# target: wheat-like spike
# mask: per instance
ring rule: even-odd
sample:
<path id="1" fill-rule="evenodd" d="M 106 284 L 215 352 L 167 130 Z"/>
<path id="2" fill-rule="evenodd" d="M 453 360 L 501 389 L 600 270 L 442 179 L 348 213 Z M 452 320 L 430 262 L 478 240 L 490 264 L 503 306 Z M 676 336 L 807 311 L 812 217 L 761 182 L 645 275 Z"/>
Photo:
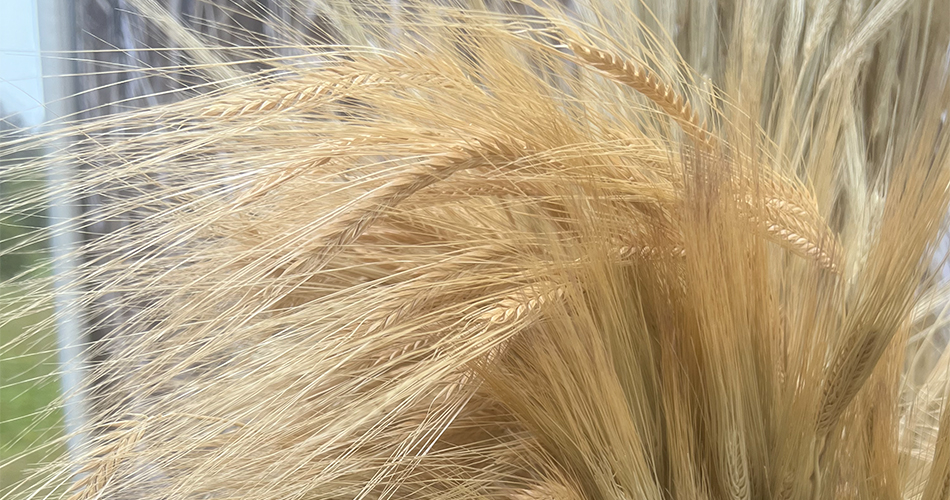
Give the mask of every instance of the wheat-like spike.
<path id="1" fill-rule="evenodd" d="M 376 84 L 382 82 L 389 83 L 385 76 L 373 74 L 360 74 L 339 82 L 322 82 L 317 84 L 304 86 L 283 84 L 279 86 L 271 86 L 241 98 L 237 98 L 230 102 L 216 101 L 204 109 L 200 116 L 207 118 L 235 119 L 265 111 L 284 111 L 292 108 L 315 107 L 324 105 L 339 94 L 354 86 Z"/>
<path id="2" fill-rule="evenodd" d="M 122 463 L 135 448 L 144 435 L 148 424 L 148 419 L 134 421 L 130 428 L 112 432 L 116 432 L 120 435 L 114 439 L 109 439 L 109 434 L 105 435 L 108 442 L 95 449 L 91 454 L 95 459 L 90 460 L 76 474 L 87 474 L 71 484 L 67 492 L 71 494 L 68 500 L 84 500 L 102 497 Z"/>
<path id="3" fill-rule="evenodd" d="M 420 287 L 425 286 L 421 292 L 413 293 L 409 300 L 401 302 L 393 309 L 388 309 L 381 311 L 375 311 L 363 324 L 365 331 L 371 334 L 385 329 L 410 316 L 418 314 L 432 301 L 444 298 L 445 291 L 441 285 L 464 276 L 466 272 L 462 270 L 463 266 L 454 266 L 450 265 L 421 275 L 412 281 Z M 456 256 L 470 262 L 499 262 L 500 253 L 496 250 L 488 249 L 479 249 L 467 252 Z"/>
<path id="4" fill-rule="evenodd" d="M 238 197 L 233 203 L 233 208 L 238 209 L 250 204 L 290 181 L 303 174 L 324 165 L 330 161 L 330 157 L 325 157 L 314 160 L 287 166 L 279 169 L 275 172 L 266 175 L 258 181 L 249 189 Z"/>
<path id="5" fill-rule="evenodd" d="M 780 199 L 770 198 L 765 201 L 765 218 L 755 214 L 763 212 L 747 204 L 743 207 L 749 220 L 780 245 L 800 256 L 816 261 L 824 268 L 836 273 L 842 268 L 839 261 L 840 253 L 837 249 L 838 244 L 827 228 L 819 230 L 817 226 L 808 222 L 817 218 L 796 205 Z"/>
<path id="6" fill-rule="evenodd" d="M 762 231 L 768 239 L 806 259 L 815 261 L 822 267 L 836 274 L 841 270 L 840 255 L 837 242 L 820 218 L 791 202 L 776 198 L 766 198 L 764 206 L 767 217 L 763 218 L 758 215 L 763 210 L 757 210 L 751 198 L 746 196 L 746 203 L 742 208 L 748 219 Z M 460 194 L 490 196 L 545 196 L 544 190 L 532 189 L 531 183 L 520 183 L 516 186 L 509 182 L 484 180 L 479 185 L 454 187 L 449 186 L 430 190 L 433 194 Z M 622 245 L 617 250 L 622 259 L 638 254 L 641 258 L 653 258 L 663 255 L 685 257 L 685 250 L 680 246 L 665 250 L 657 247 L 638 245 Z M 644 198 L 649 199 L 650 195 L 644 192 Z M 660 199 L 650 201 L 660 202 Z"/>
<path id="7" fill-rule="evenodd" d="M 931 244 L 940 227 L 929 216 L 921 217 L 921 213 L 936 209 L 944 216 L 950 195 L 950 159 L 941 168 L 909 169 L 909 165 L 932 164 L 936 155 L 950 155 L 950 143 L 940 136 L 942 129 L 919 126 L 923 133 L 915 134 L 908 142 L 899 163 L 902 168 L 897 172 L 903 178 L 893 187 L 885 206 L 878 238 L 888 243 L 877 247 L 868 255 L 865 273 L 848 315 L 842 319 L 844 334 L 835 347 L 824 377 L 818 422 L 819 435 L 833 431 L 845 410 L 868 380 L 888 345 L 912 313 L 912 300 L 918 283 L 919 257 Z M 944 105 L 950 97 L 950 87 L 940 75 L 942 89 L 926 98 Z"/>
<path id="8" fill-rule="evenodd" d="M 840 272 L 843 268 L 843 253 L 839 248 L 840 244 L 815 207 L 813 200 L 809 200 L 806 194 L 791 183 L 785 183 L 780 178 L 764 184 L 770 192 L 763 199 L 762 207 L 757 212 L 764 208 L 765 218 L 759 218 L 753 213 L 757 210 L 751 198 L 746 197 L 746 208 L 751 209 L 748 215 L 750 219 L 760 224 L 768 234 L 787 242 L 786 247 L 804 257 L 817 260 L 821 266 L 833 272 Z M 811 207 L 810 211 L 804 207 Z"/>
<path id="9" fill-rule="evenodd" d="M 718 140 L 700 121 L 698 113 L 694 112 L 689 102 L 669 85 L 662 81 L 646 67 L 642 67 L 615 54 L 568 38 L 567 43 L 569 48 L 583 61 L 619 82 L 632 88 L 652 101 L 681 127 L 685 133 L 698 143 L 713 150 L 717 148 Z"/>
<path id="10" fill-rule="evenodd" d="M 225 119 L 236 119 L 265 112 L 278 112 L 294 109 L 300 110 L 315 109 L 345 98 L 352 90 L 373 87 L 384 88 L 389 87 L 394 89 L 405 86 L 413 85 L 436 86 L 443 89 L 450 89 L 454 85 L 453 81 L 440 75 L 415 71 L 411 72 L 404 68 L 400 70 L 391 59 L 382 58 L 375 61 L 361 60 L 361 66 L 370 66 L 372 70 L 348 70 L 346 65 L 331 66 L 321 73 L 321 80 L 315 83 L 307 83 L 314 76 L 305 74 L 295 80 L 285 81 L 238 93 L 226 94 L 224 98 L 215 100 L 201 111 L 199 115 L 204 118 Z M 381 71 L 385 67 L 388 71 Z"/>
<path id="11" fill-rule="evenodd" d="M 886 347 L 886 342 L 882 342 L 882 332 L 871 329 L 862 329 L 855 337 L 854 341 L 845 343 L 841 352 L 836 355 L 828 371 L 828 383 L 822 390 L 822 409 L 818 416 L 818 434 L 823 435 L 833 429 L 844 410 L 860 387 L 861 377 L 853 374 L 863 374 L 868 372 L 872 362 L 876 363 Z"/>
<path id="12" fill-rule="evenodd" d="M 732 437 L 727 444 L 727 455 L 726 472 L 729 483 L 731 498 L 738 500 L 747 500 L 751 497 L 749 481 L 747 457 L 742 440 L 742 437 L 737 429 L 733 429 L 728 434 Z"/>
<path id="13" fill-rule="evenodd" d="M 589 64 L 620 82 L 636 90 L 652 101 L 683 128 L 684 132 L 700 144 L 714 151 L 720 142 L 699 120 L 698 114 L 694 113 L 688 101 L 667 84 L 662 82 L 647 68 L 643 68 L 612 53 L 568 39 L 568 45 L 574 53 Z M 773 214 L 772 219 L 759 222 L 767 234 L 781 245 L 804 257 L 815 260 L 822 266 L 835 272 L 840 268 L 832 240 L 821 236 L 830 234 L 823 222 L 792 203 L 771 197 L 766 205 Z M 790 221 L 795 227 L 787 227 Z"/>
<path id="14" fill-rule="evenodd" d="M 667 248 L 645 245 L 637 246 L 622 246 L 614 249 L 614 253 L 621 259 L 626 259 L 634 257 L 638 257 L 644 259 L 663 258 L 665 257 L 686 258 L 686 250 L 681 246 L 677 245 Z"/>
<path id="15" fill-rule="evenodd" d="M 807 259 L 815 261 L 822 267 L 836 274 L 841 268 L 837 243 L 827 228 L 819 229 L 824 224 L 816 225 L 808 222 L 820 219 L 794 204 L 780 199 L 768 198 L 765 205 L 768 218 L 761 218 L 755 214 L 760 213 L 748 205 L 743 207 L 748 219 L 762 230 L 768 238 L 795 254 Z M 663 255 L 685 257 L 685 249 L 678 245 L 666 250 L 648 245 L 622 245 L 616 249 L 621 259 L 637 255 L 643 258 L 653 258 Z M 476 187 L 465 189 L 466 193 L 493 196 L 520 194 L 528 193 L 513 193 L 513 188 L 506 188 L 503 184 L 496 186 L 488 183 L 483 187 Z M 444 192 L 454 192 L 450 189 Z M 751 204 L 751 198 L 746 203 Z"/>
<path id="16" fill-rule="evenodd" d="M 529 285 L 521 288 L 517 291 L 507 295 L 494 306 L 479 315 L 479 319 L 492 324 L 501 324 L 520 319 L 526 314 L 536 312 L 546 303 L 561 299 L 565 293 L 565 287 L 548 282 Z"/>
<path id="17" fill-rule="evenodd" d="M 770 221 L 764 221 L 763 224 L 767 233 L 780 241 L 785 243 L 785 246 L 801 256 L 815 260 L 823 267 L 832 272 L 836 273 L 840 270 L 840 266 L 836 263 L 835 253 L 826 251 L 825 247 L 808 238 L 804 237 Z"/>
<path id="18" fill-rule="evenodd" d="M 417 351 L 421 348 L 429 345 L 431 340 L 425 339 L 421 339 L 409 344 L 408 344 L 394 351 L 387 355 L 376 360 L 371 366 L 377 366 L 381 364 L 391 362 L 395 359 L 403 357 L 408 353 Z"/>
<path id="19" fill-rule="evenodd" d="M 547 283 L 520 288 L 516 291 L 509 294 L 494 307 L 478 317 L 491 323 L 503 323 L 511 319 L 517 319 L 527 312 L 536 310 L 546 303 L 563 298 L 564 288 Z M 396 309 L 385 313 L 376 312 L 363 324 L 366 332 L 371 334 L 388 328 L 410 315 L 417 314 L 426 303 L 443 295 L 437 284 L 453 277 L 457 272 L 447 271 L 428 273 L 419 277 L 419 281 L 430 282 L 431 286 L 425 288 L 424 292 L 413 294 L 409 301 L 401 303 Z M 683 258 L 687 253 L 679 244 L 666 249 L 648 245 L 615 247 L 610 255 L 621 260 L 635 257 L 645 259 L 668 257 Z M 427 344 L 427 340 L 419 340 L 410 345 L 405 346 L 376 361 L 374 365 L 387 362 Z M 488 262 L 495 253 L 482 251 L 466 255 L 469 259 L 473 258 Z M 551 291 L 537 293 L 538 286 Z M 574 264 L 583 264 L 578 259 Z"/>
<path id="20" fill-rule="evenodd" d="M 107 428 L 113 429 L 97 439 L 108 442 L 89 452 L 90 459 L 72 474 L 79 478 L 72 483 L 66 491 L 69 500 L 85 500 L 95 498 L 102 498 L 125 459 L 131 454 L 142 440 L 150 425 L 166 419 L 183 418 L 216 422 L 244 428 L 244 423 L 218 417 L 179 412 L 158 415 L 129 414 L 130 419 L 96 425 L 98 429 Z M 110 434 L 120 434 L 116 439 Z"/>
<path id="21" fill-rule="evenodd" d="M 402 175 L 372 192 L 362 200 L 359 207 L 336 219 L 330 228 L 326 228 L 323 247 L 310 257 L 292 265 L 286 272 L 291 272 L 298 269 L 319 270 L 334 256 L 361 236 L 379 217 L 422 189 L 445 179 L 460 171 L 486 165 L 508 165 L 530 153 L 526 144 L 513 138 L 499 139 L 474 139 L 449 147 L 447 153 L 438 156 Z"/>

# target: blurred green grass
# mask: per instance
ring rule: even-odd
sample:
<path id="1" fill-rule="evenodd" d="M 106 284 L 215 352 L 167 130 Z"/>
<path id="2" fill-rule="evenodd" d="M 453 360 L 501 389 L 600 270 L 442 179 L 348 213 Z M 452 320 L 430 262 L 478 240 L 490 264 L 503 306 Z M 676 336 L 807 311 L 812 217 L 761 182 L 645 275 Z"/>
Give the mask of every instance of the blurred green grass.
<path id="1" fill-rule="evenodd" d="M 40 447 L 62 436 L 62 413 L 58 408 L 50 409 L 60 395 L 59 379 L 56 375 L 57 366 L 55 333 L 50 323 L 50 308 L 44 304 L 40 311 L 25 315 L 12 314 L 13 320 L 7 321 L 5 317 L 31 299 L 25 284 L 14 282 L 0 284 L 0 295 L 4 302 L 0 308 L 0 492 L 28 476 L 29 469 L 60 455 L 65 450 L 61 443 Z"/>
<path id="2" fill-rule="evenodd" d="M 6 145 L 15 143 L 14 139 L 25 137 L 24 132 L 10 135 L 8 130 L 9 143 L 0 143 L 0 198 L 0 252 L 0 494 L 27 476 L 29 469 L 45 462 L 63 453 L 64 447 L 59 439 L 62 435 L 62 412 L 52 404 L 60 397 L 60 382 L 57 375 L 56 338 L 51 322 L 51 304 L 28 290 L 49 274 L 48 266 L 42 264 L 47 257 L 45 240 L 40 232 L 47 223 L 42 195 L 46 181 L 41 172 L 17 169 L 20 163 L 40 156 L 43 152 L 40 148 L 5 150 Z M 21 312 L 26 305 L 36 306 L 28 314 Z"/>

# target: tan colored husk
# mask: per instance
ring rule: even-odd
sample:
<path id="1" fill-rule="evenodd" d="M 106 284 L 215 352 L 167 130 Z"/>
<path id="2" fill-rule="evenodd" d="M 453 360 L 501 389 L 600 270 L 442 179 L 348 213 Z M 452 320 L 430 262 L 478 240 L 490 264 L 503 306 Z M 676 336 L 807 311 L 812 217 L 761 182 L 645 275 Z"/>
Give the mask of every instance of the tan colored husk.
<path id="1" fill-rule="evenodd" d="M 947 350 L 946 219 L 950 195 L 950 95 L 946 54 L 950 41 L 950 11 L 929 0 L 688 2 L 597 0 L 566 2 L 280 2 L 281 17 L 235 2 L 226 17 L 261 18 L 272 32 L 251 66 L 222 60 L 251 48 L 222 49 L 153 0 L 127 0 L 195 63 L 185 69 L 208 80 L 210 93 L 82 123 L 26 139 L 0 134 L 0 158 L 72 140 L 66 147 L 2 166 L 4 181 L 32 180 L 59 163 L 83 165 L 73 181 L 0 199 L 3 214 L 26 214 L 57 199 L 90 206 L 82 217 L 9 243 L 0 254 L 11 254 L 60 230 L 86 231 L 102 220 L 116 230 L 83 240 L 72 275 L 80 295 L 67 306 L 105 337 L 91 344 L 92 365 L 81 390 L 88 404 L 85 444 L 1 493 L 3 499 L 464 499 L 945 498 L 950 487 L 950 354 Z M 54 280 L 41 276 L 0 297 L 0 326 L 47 308 Z M 307 44 L 300 23 L 314 15 L 333 44 Z M 1 348 L 0 355 L 31 344 L 49 324 L 39 324 Z"/>

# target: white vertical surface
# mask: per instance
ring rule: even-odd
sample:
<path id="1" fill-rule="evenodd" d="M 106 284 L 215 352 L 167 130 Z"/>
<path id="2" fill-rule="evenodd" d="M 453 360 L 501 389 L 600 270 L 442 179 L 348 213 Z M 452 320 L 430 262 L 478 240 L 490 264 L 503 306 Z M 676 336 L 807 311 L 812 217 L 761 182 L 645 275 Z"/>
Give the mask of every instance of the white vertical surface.
<path id="1" fill-rule="evenodd" d="M 64 399 L 65 426 L 68 437 L 68 452 L 75 457 L 80 449 L 84 438 L 79 432 L 85 419 L 84 402 L 78 391 L 82 386 L 84 365 L 84 349 L 82 317 L 79 302 L 81 293 L 74 280 L 80 236 L 74 224 L 79 218 L 79 210 L 70 194 L 70 186 L 74 176 L 74 165 L 63 162 L 51 165 L 48 171 L 50 239 L 55 291 L 55 306 L 58 350 Z M 55 120 L 70 116 L 74 112 L 71 79 L 61 76 L 75 73 L 73 62 L 69 53 L 75 45 L 74 30 L 75 17 L 73 0 L 35 0 L 39 27 L 45 108 L 46 128 L 57 127 Z M 67 137 L 50 146 L 50 152 L 69 146 Z"/>

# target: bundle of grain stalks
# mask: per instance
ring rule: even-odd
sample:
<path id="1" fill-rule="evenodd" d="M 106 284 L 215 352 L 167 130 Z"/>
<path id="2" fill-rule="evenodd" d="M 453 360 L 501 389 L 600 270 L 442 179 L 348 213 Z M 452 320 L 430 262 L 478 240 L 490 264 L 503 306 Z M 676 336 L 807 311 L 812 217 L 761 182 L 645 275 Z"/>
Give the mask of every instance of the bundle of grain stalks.
<path id="1" fill-rule="evenodd" d="M 505 499 L 893 498 L 935 500 L 950 498 L 950 354 L 942 351 L 950 287 L 942 273 L 950 181 L 950 5 L 944 0 L 643 1 L 624 0 L 276 2 L 284 12 L 318 11 L 322 43 L 303 43 L 300 19 L 268 15 L 277 7 L 234 3 L 227 12 L 266 24 L 270 47 L 228 45 L 184 24 L 154 0 L 127 1 L 178 46 L 177 65 L 149 71 L 192 78 L 184 99 L 99 119 L 73 122 L 34 140 L 8 139 L 5 152 L 69 141 L 50 155 L 3 169 L 4 178 L 28 178 L 55 164 L 80 165 L 83 173 L 70 182 L 1 201 L 9 214 L 48 200 L 107 199 L 78 219 L 55 225 L 36 239 L 106 220 L 123 222 L 117 230 L 82 244 L 72 275 L 56 278 L 82 292 L 56 314 L 81 314 L 89 330 L 109 324 L 109 334 L 88 348 L 82 445 L 9 492 L 6 498 Z M 6 310 L 4 323 L 31 312 L 53 288 L 36 279 L 35 301 Z M 237 39 L 255 39 L 234 23 Z"/>

